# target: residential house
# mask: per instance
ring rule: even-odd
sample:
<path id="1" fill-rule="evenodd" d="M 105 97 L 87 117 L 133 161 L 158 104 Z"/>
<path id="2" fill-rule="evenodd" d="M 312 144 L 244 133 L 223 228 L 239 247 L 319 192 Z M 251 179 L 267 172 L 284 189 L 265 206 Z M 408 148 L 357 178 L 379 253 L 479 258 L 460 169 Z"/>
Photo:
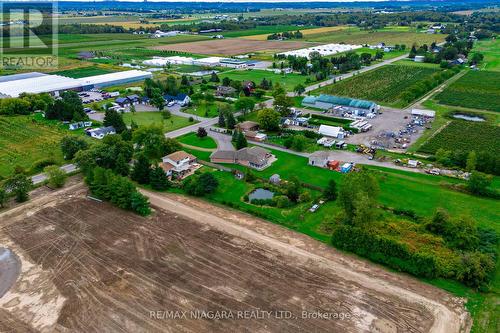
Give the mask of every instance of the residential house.
<path id="1" fill-rule="evenodd" d="M 243 132 L 247 140 L 261 142 L 266 140 L 267 139 L 267 135 L 264 133 L 252 131 L 245 131 Z"/>
<path id="2" fill-rule="evenodd" d="M 170 177 L 181 178 L 185 177 L 193 173 L 200 165 L 196 163 L 197 161 L 196 157 L 184 151 L 177 151 L 162 158 L 162 162 L 160 163 L 160 167 L 165 171 L 166 175 Z"/>
<path id="3" fill-rule="evenodd" d="M 181 93 L 175 96 L 171 95 L 165 95 L 163 96 L 166 102 L 172 102 L 172 101 L 181 106 L 186 106 L 190 104 L 191 100 L 189 96 L 185 94 Z"/>
<path id="4" fill-rule="evenodd" d="M 113 134 L 116 134 L 116 131 L 114 127 L 112 126 L 107 126 L 109 127 L 105 127 L 89 130 L 87 133 L 92 137 L 98 139 L 103 139 L 105 136 Z"/>
<path id="5" fill-rule="evenodd" d="M 232 87 L 228 86 L 224 86 L 220 85 L 222 86 L 217 86 L 216 96 L 224 96 L 222 97 L 230 96 L 234 95 L 236 93 L 236 89 Z"/>
<path id="6" fill-rule="evenodd" d="M 248 131 L 256 131 L 259 129 L 259 125 L 257 122 L 249 121 L 243 121 L 245 122 L 238 123 L 236 126 L 237 129 L 243 132 Z"/>
<path id="7" fill-rule="evenodd" d="M 121 107 L 127 107 L 131 105 L 130 100 L 128 98 L 124 97 L 120 97 L 116 99 L 115 98 L 115 103 L 117 104 Z"/>
<path id="8" fill-rule="evenodd" d="M 237 151 L 228 151 L 218 150 L 211 154 L 210 158 L 212 163 L 225 163 L 238 164 L 259 170 L 262 170 L 271 165 L 275 158 L 274 157 L 269 150 L 259 147 L 255 146 L 248 148 L 243 148 Z"/>
<path id="9" fill-rule="evenodd" d="M 135 94 L 131 95 L 130 95 L 126 97 L 129 101 L 131 105 L 136 105 L 140 103 L 141 101 L 141 97 Z"/>

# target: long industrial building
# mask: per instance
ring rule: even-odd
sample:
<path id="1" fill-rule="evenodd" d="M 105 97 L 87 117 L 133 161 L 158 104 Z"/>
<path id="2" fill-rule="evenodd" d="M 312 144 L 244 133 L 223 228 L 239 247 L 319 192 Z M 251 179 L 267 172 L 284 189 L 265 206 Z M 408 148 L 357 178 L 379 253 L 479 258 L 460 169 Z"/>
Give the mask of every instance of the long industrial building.
<path id="1" fill-rule="evenodd" d="M 0 77 L 0 98 L 11 97 L 17 97 L 23 93 L 51 93 L 55 95 L 68 90 L 73 90 L 77 91 L 88 90 L 95 88 L 101 88 L 109 86 L 124 84 L 140 81 L 152 77 L 152 73 L 144 71 L 135 70 L 131 70 L 76 79 L 63 76 L 39 73 L 35 72 L 4 76 Z"/>

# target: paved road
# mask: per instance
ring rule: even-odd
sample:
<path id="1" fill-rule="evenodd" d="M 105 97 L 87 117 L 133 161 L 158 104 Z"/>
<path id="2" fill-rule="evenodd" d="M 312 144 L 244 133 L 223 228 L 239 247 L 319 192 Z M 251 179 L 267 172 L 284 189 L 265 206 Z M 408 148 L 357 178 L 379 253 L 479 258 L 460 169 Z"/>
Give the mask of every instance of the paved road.
<path id="1" fill-rule="evenodd" d="M 35 185 L 39 184 L 47 180 L 47 175 L 44 173 L 40 173 L 42 174 L 38 174 L 31 177 L 32 183 Z M 60 169 L 64 171 L 66 174 L 74 172 L 78 170 L 77 166 L 74 164 L 67 164 L 60 167 Z"/>
<path id="2" fill-rule="evenodd" d="M 420 169 L 407 168 L 405 167 L 396 165 L 390 162 L 383 162 L 375 160 L 369 160 L 367 155 L 356 153 L 350 151 L 340 150 L 328 150 L 335 159 L 344 162 L 352 162 L 356 164 L 360 164 L 371 165 L 401 170 L 418 173 L 424 173 L 424 171 Z M 265 148 L 272 149 L 307 158 L 312 154 L 308 153 L 294 151 L 283 147 L 279 147 L 261 142 L 253 141 L 248 141 L 252 144 L 260 146 Z"/>

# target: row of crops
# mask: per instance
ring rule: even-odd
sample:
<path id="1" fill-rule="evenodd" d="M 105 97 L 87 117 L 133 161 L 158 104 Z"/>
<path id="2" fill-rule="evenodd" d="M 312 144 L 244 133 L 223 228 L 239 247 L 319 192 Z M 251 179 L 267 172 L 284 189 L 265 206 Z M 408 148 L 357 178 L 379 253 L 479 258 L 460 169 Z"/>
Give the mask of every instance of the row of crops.
<path id="1" fill-rule="evenodd" d="M 471 71 L 448 87 L 442 92 L 436 96 L 436 100 L 442 104 L 494 111 L 500 112 L 500 75 L 498 72 L 478 71 Z"/>
<path id="2" fill-rule="evenodd" d="M 500 128 L 497 126 L 493 126 L 482 123 L 478 123 L 459 120 L 455 120 L 450 122 L 444 129 L 439 132 L 418 149 L 422 153 L 434 154 L 438 149 L 453 150 L 471 151 L 473 150 L 477 152 L 486 151 L 498 156 L 500 155 Z"/>
<path id="3" fill-rule="evenodd" d="M 432 75 L 441 71 L 437 69 L 425 67 L 398 65 L 388 65 L 353 77 L 347 80 L 341 81 L 323 88 L 322 92 L 329 94 L 370 100 L 386 104 L 397 104 L 401 102 L 402 97 L 405 92 L 421 82 L 432 77 Z"/>

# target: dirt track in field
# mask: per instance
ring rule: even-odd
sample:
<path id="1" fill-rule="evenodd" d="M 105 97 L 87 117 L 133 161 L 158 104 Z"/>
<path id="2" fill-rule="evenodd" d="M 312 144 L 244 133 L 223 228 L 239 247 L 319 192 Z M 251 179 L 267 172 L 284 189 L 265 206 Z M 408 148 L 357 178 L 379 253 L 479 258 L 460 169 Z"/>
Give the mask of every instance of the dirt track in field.
<path id="1" fill-rule="evenodd" d="M 260 41 L 237 38 L 229 38 L 227 39 L 218 39 L 203 41 L 171 44 L 152 47 L 152 49 L 159 50 L 170 50 L 182 52 L 187 52 L 196 54 L 229 55 L 228 56 L 259 51 L 269 51 L 278 52 L 291 50 L 318 45 L 317 43 L 294 42 L 288 41 Z"/>
<path id="2" fill-rule="evenodd" d="M 211 205 L 205 202 L 175 195 L 148 193 L 157 211 L 150 218 L 142 218 L 111 206 L 86 199 L 84 186 L 77 185 L 68 189 L 41 197 L 26 205 L 0 215 L 0 245 L 14 250 L 22 264 L 20 278 L 0 300 L 0 331 L 24 332 L 28 331 L 125 332 L 448 332 L 467 331 L 470 323 L 461 300 L 406 276 L 389 273 L 381 268 L 340 253 L 307 237 L 240 213 Z M 227 319 L 192 319 L 195 310 L 234 316 Z M 186 318 L 166 319 L 164 311 L 186 311 Z M 302 319 L 303 310 L 311 316 L 317 316 L 318 311 L 331 319 Z M 253 314 L 263 318 L 245 319 Z M 241 312 L 259 310 L 270 312 Z"/>

